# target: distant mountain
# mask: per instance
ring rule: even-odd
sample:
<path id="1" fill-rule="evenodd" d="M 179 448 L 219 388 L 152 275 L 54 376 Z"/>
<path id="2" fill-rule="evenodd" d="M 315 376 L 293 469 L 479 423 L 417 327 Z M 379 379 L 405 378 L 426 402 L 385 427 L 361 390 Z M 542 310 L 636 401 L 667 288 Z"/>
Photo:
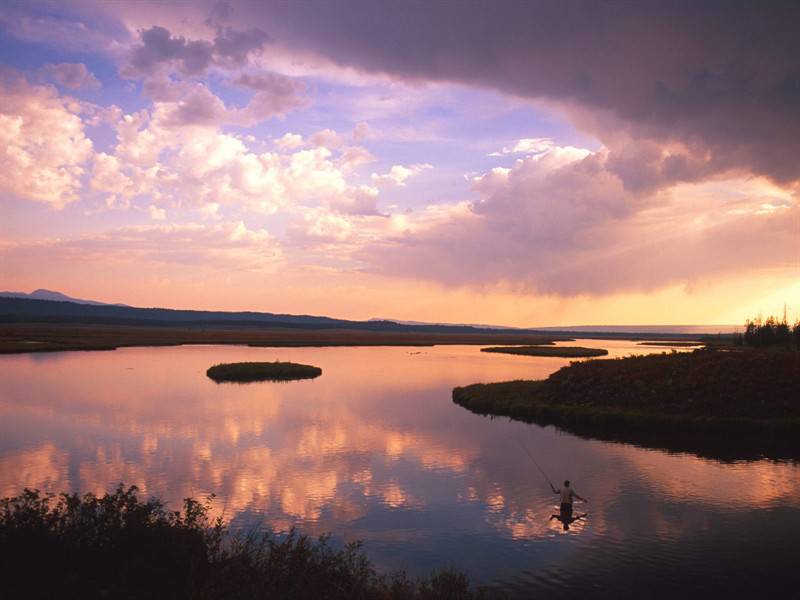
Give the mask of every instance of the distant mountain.
<path id="1" fill-rule="evenodd" d="M 55 291 L 40 289 L 28 294 L 17 292 L 0 292 L 0 322 L 45 322 L 204 327 L 271 327 L 313 329 L 350 329 L 354 330 L 438 333 L 495 333 L 540 335 L 588 338 L 629 338 L 633 336 L 643 336 L 652 339 L 678 339 L 706 334 L 729 333 L 736 330 L 736 326 L 610 326 L 606 325 L 562 327 L 516 328 L 486 325 L 442 324 L 384 319 L 357 321 L 320 316 L 281 314 L 248 311 L 238 312 L 141 308 L 120 304 L 108 304 L 95 301 L 76 299 Z"/>
<path id="2" fill-rule="evenodd" d="M 0 297 L 0 322 L 89 323 L 146 326 L 217 327 L 271 327 L 313 329 L 349 329 L 353 330 L 440 333 L 480 333 L 497 332 L 497 329 L 450 325 L 406 325 L 388 321 L 354 321 L 321 316 L 278 314 L 259 312 L 234 312 L 145 308 L 97 303 L 82 303 L 76 300 L 36 300 L 26 293 L 16 296 Z M 531 334 L 530 330 L 514 330 L 508 333 Z"/>
<path id="3" fill-rule="evenodd" d="M 368 322 L 390 322 L 404 325 L 425 326 L 433 325 L 440 326 L 471 327 L 476 328 L 496 330 L 505 330 L 512 331 L 522 329 L 518 327 L 504 326 L 484 324 L 454 323 L 437 323 L 408 320 L 403 320 L 388 318 L 371 318 Z"/>
<path id="4" fill-rule="evenodd" d="M 68 302 L 87 305 L 106 306 L 111 304 L 91 300 L 79 299 L 68 296 L 60 292 L 44 289 L 38 289 L 28 294 L 23 292 L 0 292 L 0 297 L 26 299 Z M 127 306 L 123 304 L 113 304 L 113 306 Z"/>

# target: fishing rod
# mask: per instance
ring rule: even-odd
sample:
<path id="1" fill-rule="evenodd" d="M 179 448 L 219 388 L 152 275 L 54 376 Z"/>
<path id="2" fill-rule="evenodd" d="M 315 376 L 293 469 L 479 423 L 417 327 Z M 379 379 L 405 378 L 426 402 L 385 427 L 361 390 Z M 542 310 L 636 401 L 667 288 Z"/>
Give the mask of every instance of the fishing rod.
<path id="1" fill-rule="evenodd" d="M 515 438 L 518 443 L 534 464 L 538 470 L 547 481 L 551 488 L 551 489 L 555 490 L 555 487 L 547 475 L 537 462 L 533 455 L 529 452 L 527 448 L 519 438 Z"/>

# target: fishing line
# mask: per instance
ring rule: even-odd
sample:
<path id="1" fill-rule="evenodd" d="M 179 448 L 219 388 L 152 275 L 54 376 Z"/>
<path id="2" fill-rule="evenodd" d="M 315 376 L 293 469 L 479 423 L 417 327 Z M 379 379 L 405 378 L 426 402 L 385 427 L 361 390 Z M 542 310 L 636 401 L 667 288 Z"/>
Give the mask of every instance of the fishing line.
<path id="1" fill-rule="evenodd" d="M 542 475 L 547 481 L 551 488 L 551 489 L 555 489 L 555 487 L 547 475 L 537 462 L 533 455 L 529 452 L 527 448 L 519 438 L 515 438 L 518 443 L 531 460 Z"/>

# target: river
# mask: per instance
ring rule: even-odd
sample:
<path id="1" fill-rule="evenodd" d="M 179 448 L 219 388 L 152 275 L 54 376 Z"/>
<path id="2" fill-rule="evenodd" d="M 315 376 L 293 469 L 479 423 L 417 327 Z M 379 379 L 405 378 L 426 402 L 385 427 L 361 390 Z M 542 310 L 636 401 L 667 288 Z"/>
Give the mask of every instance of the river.
<path id="1" fill-rule="evenodd" d="M 518 597 L 685 596 L 685 592 L 794 597 L 800 580 L 795 564 L 800 552 L 800 467 L 795 462 L 724 462 L 622 444 L 583 439 L 558 430 L 471 414 L 450 401 L 452 387 L 471 383 L 545 377 L 569 360 L 481 353 L 476 346 L 324 348 L 251 348 L 228 345 L 121 349 L 108 352 L 47 353 L 0 356 L 0 495 L 14 495 L 27 486 L 48 491 L 104 492 L 124 481 L 177 507 L 184 497 L 215 494 L 212 513 L 224 516 L 235 530 L 267 528 L 282 532 L 295 525 L 309 534 L 331 533 L 333 543 L 362 539 L 368 555 L 380 570 L 404 569 L 415 576 L 446 565 L 463 569 L 474 583 L 494 586 Z M 217 384 L 205 377 L 205 369 L 218 362 L 281 359 L 320 366 L 324 375 L 314 380 L 287 383 Z M 591 501 L 576 508 L 589 515 L 565 531 L 559 522 L 549 520 L 558 500 L 526 451 L 555 483 L 569 477 L 578 493 Z M 665 351 L 625 341 L 581 340 L 578 345 L 609 348 L 612 356 Z"/>

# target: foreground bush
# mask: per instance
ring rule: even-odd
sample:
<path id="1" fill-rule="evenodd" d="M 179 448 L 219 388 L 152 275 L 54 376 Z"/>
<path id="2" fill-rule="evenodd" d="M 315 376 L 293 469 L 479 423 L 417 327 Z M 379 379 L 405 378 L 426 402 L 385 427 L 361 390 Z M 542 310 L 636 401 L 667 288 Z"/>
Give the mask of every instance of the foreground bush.
<path id="1" fill-rule="evenodd" d="M 281 539 L 264 533 L 237 538 L 230 535 L 221 520 L 209 522 L 208 506 L 187 498 L 182 511 L 170 511 L 157 499 L 142 500 L 135 486 L 125 489 L 121 484 L 115 492 L 104 496 L 67 494 L 54 496 L 27 489 L 19 496 L 0 500 L 0 578 L 4 597 L 10 598 L 219 599 L 291 598 L 302 599 L 463 599 L 483 597 L 481 592 L 471 592 L 464 574 L 445 570 L 426 579 L 412 580 L 402 574 L 378 575 L 356 542 L 338 550 L 331 547 L 325 537 L 316 541 L 294 531 Z"/>

